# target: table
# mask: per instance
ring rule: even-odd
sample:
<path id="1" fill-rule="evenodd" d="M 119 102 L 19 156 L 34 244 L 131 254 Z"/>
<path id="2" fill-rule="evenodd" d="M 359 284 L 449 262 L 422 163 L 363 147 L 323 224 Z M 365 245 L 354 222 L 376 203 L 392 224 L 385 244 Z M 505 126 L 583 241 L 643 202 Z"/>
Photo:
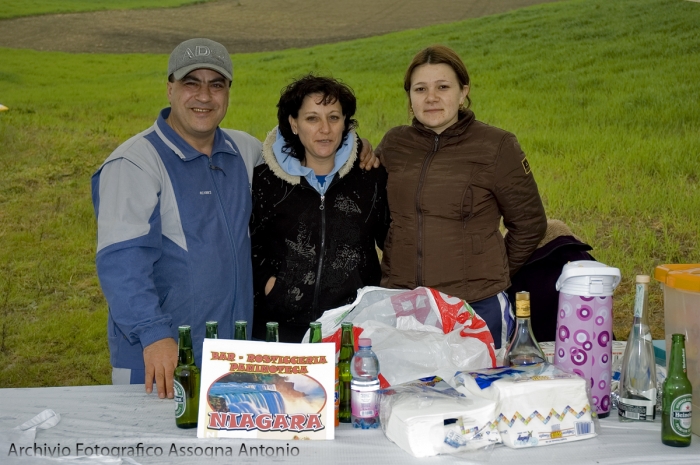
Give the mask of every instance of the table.
<path id="1" fill-rule="evenodd" d="M 30 419 L 45 409 L 52 409 L 61 415 L 61 422 L 52 428 L 38 431 L 35 441 L 40 450 L 55 450 L 59 445 L 64 453 L 60 458 L 29 457 L 10 454 L 7 443 L 0 452 L 0 464 L 20 465 L 61 463 L 78 464 L 183 464 L 269 463 L 340 464 L 366 465 L 454 464 L 455 457 L 443 456 L 419 459 L 413 457 L 389 441 L 380 430 L 357 430 L 341 424 L 334 441 L 286 441 L 227 439 L 196 439 L 196 430 L 182 430 L 175 426 L 173 401 L 145 394 L 143 385 L 127 386 L 96 386 L 0 389 L 0 435 Z M 700 464 L 700 437 L 694 436 L 690 448 L 674 448 L 662 445 L 660 438 L 660 420 L 653 423 L 619 423 L 614 411 L 610 418 L 601 420 L 601 433 L 594 439 L 550 446 L 515 450 L 499 445 L 487 456 L 471 457 L 475 459 L 489 459 L 489 464 L 624 464 Z M 85 457 L 94 448 L 136 448 L 141 443 L 141 456 L 125 457 Z M 217 458 L 203 455 L 206 447 L 219 447 L 222 451 Z M 146 456 L 147 449 L 156 454 L 159 447 L 161 456 Z M 485 463 L 468 459 L 462 463 Z M 229 456 L 222 456 L 228 450 Z"/>

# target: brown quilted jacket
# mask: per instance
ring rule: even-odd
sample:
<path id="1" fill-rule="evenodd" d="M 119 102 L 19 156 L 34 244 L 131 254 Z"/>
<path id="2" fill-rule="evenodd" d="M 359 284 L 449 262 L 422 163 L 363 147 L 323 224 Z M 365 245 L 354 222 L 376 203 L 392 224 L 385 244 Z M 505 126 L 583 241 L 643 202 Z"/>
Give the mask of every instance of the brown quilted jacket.
<path id="1" fill-rule="evenodd" d="M 427 286 L 472 302 L 487 298 L 507 289 L 510 284 L 510 276 L 525 263 L 545 233 L 547 225 L 545 213 L 531 169 L 514 135 L 510 133 L 475 120 L 474 113 L 468 110 L 461 114 L 458 122 L 438 135 L 414 119 L 412 126 L 399 126 L 388 131 L 376 150 L 389 175 L 387 189 L 392 221 L 385 243 L 382 264 L 382 286 L 390 288 L 409 288 Z M 505 239 L 499 229 L 501 217 L 508 232 Z"/>

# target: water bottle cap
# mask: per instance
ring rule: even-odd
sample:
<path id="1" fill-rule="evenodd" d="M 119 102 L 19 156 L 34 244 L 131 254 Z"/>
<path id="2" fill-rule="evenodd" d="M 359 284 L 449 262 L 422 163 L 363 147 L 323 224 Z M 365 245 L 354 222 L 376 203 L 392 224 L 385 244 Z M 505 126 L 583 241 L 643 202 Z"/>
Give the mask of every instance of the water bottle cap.
<path id="1" fill-rule="evenodd" d="M 361 347 L 371 347 L 371 339 L 369 338 L 359 338 L 358 346 Z"/>

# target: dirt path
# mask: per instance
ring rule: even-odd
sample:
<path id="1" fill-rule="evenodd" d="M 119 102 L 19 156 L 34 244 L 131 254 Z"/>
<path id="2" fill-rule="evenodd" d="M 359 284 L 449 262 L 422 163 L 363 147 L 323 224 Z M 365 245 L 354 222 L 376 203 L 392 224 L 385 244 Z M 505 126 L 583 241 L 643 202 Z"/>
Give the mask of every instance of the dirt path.
<path id="1" fill-rule="evenodd" d="M 46 15 L 0 21 L 0 47 L 23 48 L 47 51 L 61 51 L 77 53 L 169 53 L 176 44 L 191 37 L 205 36 L 221 42 L 233 53 L 266 51 L 336 42 L 504 12 L 531 5 L 552 2 L 556 0 L 372 0 L 222 0 L 191 6 L 167 9 L 111 11 L 74 14 Z"/>

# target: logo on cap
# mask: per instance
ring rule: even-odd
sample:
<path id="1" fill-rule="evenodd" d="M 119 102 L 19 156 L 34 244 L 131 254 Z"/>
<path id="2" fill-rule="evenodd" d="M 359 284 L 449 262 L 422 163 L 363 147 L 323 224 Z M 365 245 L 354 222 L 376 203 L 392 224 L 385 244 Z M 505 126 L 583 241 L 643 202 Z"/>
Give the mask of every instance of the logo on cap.
<path id="1" fill-rule="evenodd" d="M 195 52 L 194 54 L 190 48 L 186 48 L 186 53 L 192 58 L 196 57 L 197 56 L 207 56 L 211 55 L 211 51 L 209 47 L 205 46 L 199 46 L 195 47 Z"/>

